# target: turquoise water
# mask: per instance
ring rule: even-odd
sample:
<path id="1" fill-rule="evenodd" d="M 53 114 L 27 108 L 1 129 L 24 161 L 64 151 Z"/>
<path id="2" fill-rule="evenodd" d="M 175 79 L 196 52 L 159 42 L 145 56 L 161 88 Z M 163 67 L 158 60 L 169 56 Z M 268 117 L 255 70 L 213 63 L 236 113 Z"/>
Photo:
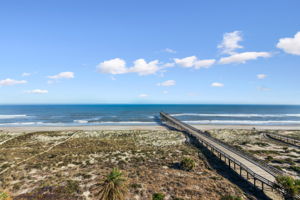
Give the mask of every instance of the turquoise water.
<path id="1" fill-rule="evenodd" d="M 216 124 L 249 125 L 300 125 L 300 106 L 282 105 L 9 105 L 2 105 L 0 108 L 0 126 L 55 126 L 98 125 L 153 125 L 157 124 L 159 112 L 163 111 L 171 114 L 177 118 L 191 124 Z"/>

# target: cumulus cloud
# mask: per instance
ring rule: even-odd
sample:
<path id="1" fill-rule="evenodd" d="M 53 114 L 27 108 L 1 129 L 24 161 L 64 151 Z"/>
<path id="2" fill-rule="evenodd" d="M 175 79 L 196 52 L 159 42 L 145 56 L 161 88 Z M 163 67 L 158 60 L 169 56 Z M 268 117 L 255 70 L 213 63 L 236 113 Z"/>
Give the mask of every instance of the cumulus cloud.
<path id="1" fill-rule="evenodd" d="M 233 31 L 235 32 L 226 33 L 223 35 L 223 39 L 222 43 L 218 45 L 218 48 L 221 49 L 223 54 L 231 54 L 229 55 L 236 53 L 234 52 L 236 49 L 240 49 L 244 47 L 238 44 L 238 43 L 243 40 L 241 31 Z"/>
<path id="2" fill-rule="evenodd" d="M 192 67 L 196 69 L 203 68 L 208 68 L 215 63 L 215 59 L 212 59 L 200 60 L 195 56 L 189 56 L 191 57 L 187 57 L 180 59 L 178 58 L 174 58 L 175 63 L 183 67 L 188 68 L 192 68 Z"/>
<path id="3" fill-rule="evenodd" d="M 148 94 L 140 94 L 139 97 L 141 98 L 145 98 L 149 96 Z"/>
<path id="4" fill-rule="evenodd" d="M 164 52 L 171 53 L 176 53 L 176 51 L 170 48 L 167 48 L 163 50 Z"/>
<path id="5" fill-rule="evenodd" d="M 223 87 L 225 85 L 223 83 L 215 82 L 214 82 L 210 85 L 213 87 Z"/>
<path id="6" fill-rule="evenodd" d="M 8 78 L 7 79 L 1 80 L 0 81 L 0 86 L 9 86 L 21 84 L 25 84 L 28 82 L 25 80 L 16 80 Z"/>
<path id="7" fill-rule="evenodd" d="M 265 74 L 257 74 L 257 78 L 260 79 L 264 79 L 268 76 Z"/>
<path id="8" fill-rule="evenodd" d="M 177 58 L 174 59 L 175 63 L 183 67 L 188 67 L 186 68 L 190 67 L 193 67 L 195 62 L 196 62 L 197 58 L 196 56 L 189 56 L 191 57 L 186 57 L 181 59 Z"/>
<path id="9" fill-rule="evenodd" d="M 100 73 L 117 74 L 123 74 L 128 72 L 128 69 L 126 67 L 126 63 L 123 59 L 117 58 L 109 60 L 100 63 L 97 67 L 97 68 Z"/>
<path id="10" fill-rule="evenodd" d="M 146 75 L 155 74 L 160 68 L 158 66 L 159 61 L 157 60 L 151 61 L 148 63 L 143 59 L 139 59 L 135 61 L 134 62 L 134 66 L 128 69 L 129 72 L 133 72 L 138 73 L 138 74 L 144 76 L 142 75 Z"/>
<path id="11" fill-rule="evenodd" d="M 166 63 L 162 65 L 162 68 L 168 68 L 176 66 L 175 65 L 175 63 Z"/>
<path id="12" fill-rule="evenodd" d="M 173 86 L 177 83 L 176 82 L 175 80 L 168 80 L 161 83 L 156 84 L 159 86 L 161 86 L 168 87 Z"/>
<path id="13" fill-rule="evenodd" d="M 48 90 L 36 89 L 32 90 L 28 90 L 24 92 L 26 93 L 31 94 L 44 94 L 48 93 Z"/>
<path id="14" fill-rule="evenodd" d="M 281 38 L 277 44 L 276 47 L 281 49 L 287 53 L 295 55 L 300 55 L 300 32 L 297 32 L 294 36 L 293 38 Z"/>
<path id="15" fill-rule="evenodd" d="M 70 79 L 74 78 L 74 73 L 72 72 L 62 72 L 56 75 L 50 76 L 48 76 L 48 78 L 53 79 Z"/>
<path id="16" fill-rule="evenodd" d="M 219 61 L 220 64 L 240 63 L 246 63 L 246 61 L 251 60 L 255 60 L 260 57 L 265 57 L 263 58 L 271 57 L 271 53 L 267 52 L 244 52 L 242 53 L 237 53 L 230 56 L 221 58 Z"/>
<path id="17" fill-rule="evenodd" d="M 207 59 L 205 60 L 197 60 L 194 65 L 195 67 L 195 69 L 204 68 L 208 68 L 216 62 L 215 59 Z"/>
<path id="18" fill-rule="evenodd" d="M 119 58 L 115 58 L 115 59 L 108 60 L 101 63 L 97 66 L 98 72 L 102 73 L 115 74 L 135 73 L 136 73 L 142 76 L 147 75 L 154 74 L 162 68 L 158 67 L 159 62 L 158 60 L 154 60 L 147 63 L 144 59 L 138 59 L 134 61 L 134 65 L 131 67 L 126 67 L 126 62 L 123 60 Z"/>

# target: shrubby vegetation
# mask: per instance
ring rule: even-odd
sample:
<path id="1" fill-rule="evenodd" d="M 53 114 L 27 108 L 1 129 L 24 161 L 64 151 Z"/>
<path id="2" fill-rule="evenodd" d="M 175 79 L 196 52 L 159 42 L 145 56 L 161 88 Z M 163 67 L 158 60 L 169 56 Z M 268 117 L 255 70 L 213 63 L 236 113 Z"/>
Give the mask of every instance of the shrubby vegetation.
<path id="1" fill-rule="evenodd" d="M 224 196 L 220 199 L 223 200 L 244 200 L 240 197 L 231 195 L 227 195 L 225 196 Z"/>
<path id="2" fill-rule="evenodd" d="M 194 169 L 195 167 L 195 161 L 193 159 L 187 157 L 183 158 L 183 159 L 180 164 L 180 166 L 183 170 L 190 171 Z"/>
<path id="3" fill-rule="evenodd" d="M 123 176 L 123 173 L 119 170 L 116 168 L 114 168 L 109 174 L 104 182 L 103 182 L 101 191 L 99 193 L 99 199 L 102 200 L 124 200 L 128 191 L 127 187 L 126 180 Z"/>
<path id="4" fill-rule="evenodd" d="M 286 199 L 294 199 L 294 197 L 300 194 L 300 181 L 299 179 L 295 179 L 289 176 L 279 176 L 275 178 L 277 179 L 276 180 L 279 185 L 283 190 L 284 188 L 284 195 Z"/>
<path id="5" fill-rule="evenodd" d="M 164 200 L 165 196 L 164 194 L 160 193 L 154 193 L 152 197 L 152 200 Z"/>

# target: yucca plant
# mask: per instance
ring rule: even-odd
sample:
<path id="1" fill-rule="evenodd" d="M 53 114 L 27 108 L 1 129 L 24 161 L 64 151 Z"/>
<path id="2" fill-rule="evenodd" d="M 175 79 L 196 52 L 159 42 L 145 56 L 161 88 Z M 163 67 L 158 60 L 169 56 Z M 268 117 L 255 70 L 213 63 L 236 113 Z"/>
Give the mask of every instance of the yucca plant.
<path id="1" fill-rule="evenodd" d="M 120 169 L 114 168 L 108 175 L 102 185 L 102 187 L 99 193 L 99 200 L 124 200 L 128 191 L 126 182 L 126 178 L 123 177 L 123 173 L 119 170 Z"/>
<path id="2" fill-rule="evenodd" d="M 12 199 L 8 193 L 4 192 L 1 192 L 0 190 L 0 200 L 12 200 Z"/>

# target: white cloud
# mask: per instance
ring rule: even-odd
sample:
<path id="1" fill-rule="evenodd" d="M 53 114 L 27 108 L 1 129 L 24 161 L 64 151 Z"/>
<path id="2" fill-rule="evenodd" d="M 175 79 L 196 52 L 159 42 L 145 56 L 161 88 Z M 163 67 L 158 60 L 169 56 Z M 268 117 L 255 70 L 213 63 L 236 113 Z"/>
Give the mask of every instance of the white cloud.
<path id="1" fill-rule="evenodd" d="M 177 83 L 176 82 L 175 80 L 168 80 L 161 83 L 156 84 L 159 86 L 161 86 L 168 87 L 173 86 Z"/>
<path id="2" fill-rule="evenodd" d="M 139 97 L 141 98 L 145 98 L 149 96 L 148 94 L 140 94 Z"/>
<path id="3" fill-rule="evenodd" d="M 154 74 L 161 69 L 158 65 L 160 61 L 156 60 L 151 61 L 148 63 L 143 59 L 138 59 L 134 61 L 134 65 L 132 67 L 128 68 L 126 66 L 126 62 L 123 60 L 119 58 L 115 58 L 101 63 L 97 66 L 98 71 L 101 73 L 116 74 L 135 73 L 136 73 L 143 76 L 143 75 L 147 75 Z M 170 67 L 171 63 L 167 66 Z"/>
<path id="4" fill-rule="evenodd" d="M 123 59 L 117 58 L 109 60 L 100 63 L 97 67 L 98 71 L 102 73 L 115 74 L 123 74 L 128 72 L 128 69 L 126 67 L 126 63 Z"/>
<path id="5" fill-rule="evenodd" d="M 297 32 L 293 38 L 281 38 L 277 44 L 276 47 L 281 49 L 287 53 L 296 55 L 300 55 L 300 32 Z"/>
<path id="6" fill-rule="evenodd" d="M 230 56 L 221 58 L 219 61 L 220 64 L 240 63 L 246 63 L 246 61 L 250 60 L 254 60 L 260 57 L 265 57 L 263 58 L 271 57 L 271 53 L 267 52 L 242 52 L 244 53 L 240 53 L 234 54 Z"/>
<path id="7" fill-rule="evenodd" d="M 20 84 L 25 84 L 28 82 L 25 80 L 16 80 L 8 78 L 7 79 L 1 80 L 0 81 L 0 86 L 10 86 Z"/>
<path id="8" fill-rule="evenodd" d="M 219 45 L 218 46 L 219 49 L 222 49 L 222 53 L 226 54 L 230 54 L 230 55 L 235 53 L 234 51 L 237 49 L 243 48 L 244 47 L 238 44 L 238 43 L 243 40 L 242 36 L 240 31 L 233 31 L 235 32 L 225 33 L 223 36 L 223 40 L 221 44 Z"/>
<path id="9" fill-rule="evenodd" d="M 164 52 L 171 53 L 176 53 L 176 51 L 172 49 L 168 48 L 167 48 L 163 50 Z"/>
<path id="10" fill-rule="evenodd" d="M 203 68 L 208 68 L 216 62 L 215 59 L 207 59 L 205 60 L 197 60 L 194 64 L 194 65 L 196 69 Z"/>
<path id="11" fill-rule="evenodd" d="M 74 73 L 72 72 L 62 72 L 56 75 L 50 76 L 48 76 L 48 78 L 53 79 L 70 79 L 74 78 Z"/>
<path id="12" fill-rule="evenodd" d="M 164 93 L 162 94 L 166 94 L 170 93 L 166 90 L 162 92 Z"/>
<path id="13" fill-rule="evenodd" d="M 257 74 L 257 78 L 260 79 L 264 79 L 268 76 L 265 74 Z"/>
<path id="14" fill-rule="evenodd" d="M 143 59 L 139 59 L 135 61 L 134 62 L 134 66 L 128 69 L 129 72 L 134 72 L 139 74 L 140 75 L 146 75 L 155 74 L 160 68 L 158 66 L 159 61 L 157 60 L 151 61 L 148 63 Z"/>
<path id="15" fill-rule="evenodd" d="M 44 94 L 48 93 L 48 90 L 36 89 L 32 90 L 25 91 L 25 93 L 34 94 Z"/>
<path id="16" fill-rule="evenodd" d="M 189 56 L 191 57 L 187 57 L 180 59 L 176 58 L 174 59 L 175 63 L 183 67 L 193 67 L 195 62 L 196 62 L 197 58 L 196 56 Z"/>
<path id="17" fill-rule="evenodd" d="M 176 66 L 175 65 L 175 63 L 166 63 L 162 65 L 162 68 L 168 68 Z"/>
<path id="18" fill-rule="evenodd" d="M 210 85 L 213 87 L 223 87 L 225 85 L 223 83 L 215 82 L 214 82 Z"/>
<path id="19" fill-rule="evenodd" d="M 31 76 L 31 73 L 24 72 L 25 73 L 22 73 L 23 78 L 24 77 L 29 76 Z"/>
<path id="20" fill-rule="evenodd" d="M 186 57 L 181 59 L 177 58 L 174 59 L 175 63 L 183 67 L 189 68 L 194 67 L 195 69 L 204 68 L 208 68 L 215 63 L 215 59 L 212 59 L 200 60 L 195 56 L 189 56 L 191 57 Z"/>

